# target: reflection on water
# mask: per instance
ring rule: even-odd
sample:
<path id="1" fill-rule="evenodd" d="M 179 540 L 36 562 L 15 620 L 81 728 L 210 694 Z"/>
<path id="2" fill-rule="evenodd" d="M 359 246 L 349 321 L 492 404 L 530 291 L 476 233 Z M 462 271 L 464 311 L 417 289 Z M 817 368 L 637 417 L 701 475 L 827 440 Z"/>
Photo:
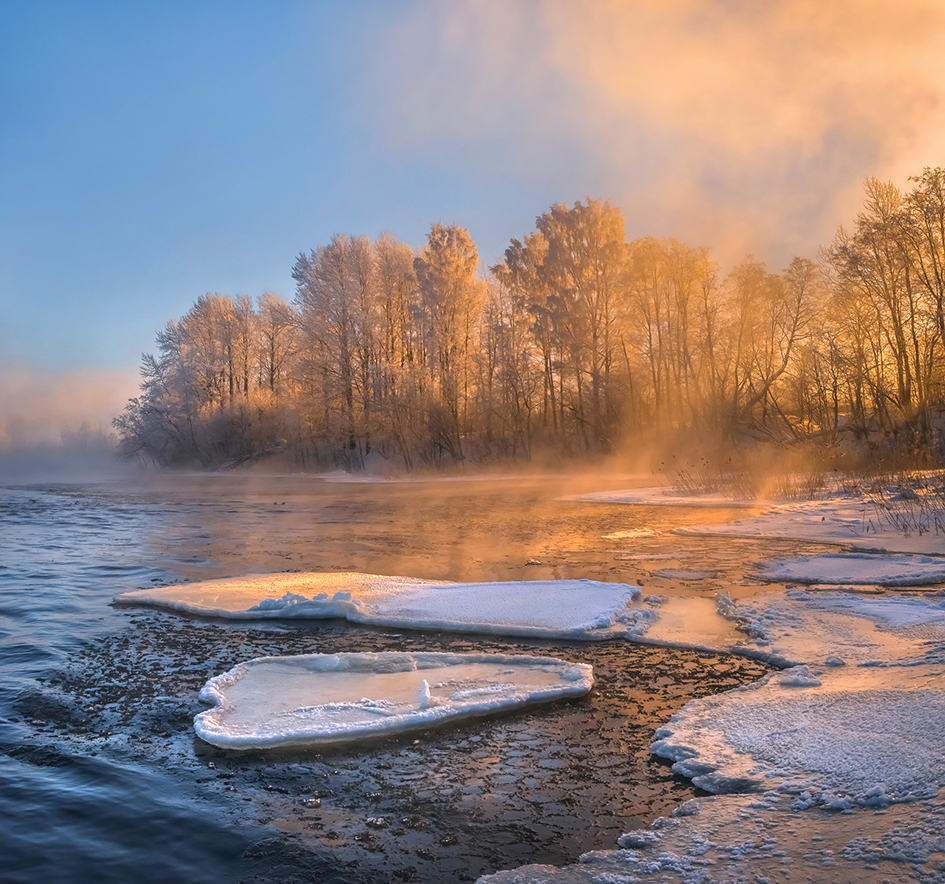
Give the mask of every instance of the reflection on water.
<path id="1" fill-rule="evenodd" d="M 1 837 L 13 880 L 278 880 L 298 876 L 325 881 L 460 880 L 527 862 L 564 863 L 588 848 L 613 846 L 618 835 L 659 815 L 694 793 L 646 752 L 654 729 L 689 697 L 750 681 L 764 670 L 755 662 L 613 643 L 582 645 L 369 630 L 333 622 L 289 625 L 204 622 L 163 612 L 109 608 L 114 594 L 159 583 L 272 570 L 351 570 L 470 581 L 577 577 L 649 584 L 648 591 L 705 594 L 750 578 L 751 546 L 667 535 L 674 524 L 707 519 L 706 515 L 554 501 L 566 488 L 549 480 L 340 486 L 303 479 L 236 480 L 216 475 L 139 488 L 111 486 L 40 486 L 0 490 L 0 784 L 0 814 L 12 822 Z M 193 737 L 191 717 L 204 708 L 195 697 L 206 679 L 253 655 L 399 649 L 554 654 L 595 665 L 598 689 L 588 698 L 424 734 L 323 754 L 239 755 L 214 749 Z M 716 574 L 696 583 L 650 575 L 673 556 Z"/>

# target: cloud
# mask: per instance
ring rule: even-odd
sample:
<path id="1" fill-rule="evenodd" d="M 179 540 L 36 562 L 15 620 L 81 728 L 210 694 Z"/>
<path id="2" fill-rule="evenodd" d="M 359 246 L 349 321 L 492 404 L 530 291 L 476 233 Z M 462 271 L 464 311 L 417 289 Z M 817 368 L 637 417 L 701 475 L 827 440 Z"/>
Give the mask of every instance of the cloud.
<path id="1" fill-rule="evenodd" d="M 609 198 L 624 210 L 630 235 L 676 235 L 695 244 L 707 244 L 731 260 L 749 250 L 781 262 L 796 252 L 811 254 L 857 211 L 867 176 L 891 179 L 901 186 L 926 165 L 945 165 L 945 6 L 938 0 L 770 0 L 598 0 L 580 4 L 565 0 L 513 4 L 496 2 L 419 3 L 382 44 L 366 97 L 383 119 L 386 150 L 408 154 L 420 151 L 432 168 L 450 167 L 462 175 L 464 165 L 560 192 L 560 200 L 588 194 Z"/>
<path id="2" fill-rule="evenodd" d="M 80 370 L 58 373 L 41 371 L 24 365 L 15 365 L 0 369 L 0 451 L 53 444 L 75 444 L 108 434 L 111 430 L 111 420 L 120 413 L 129 398 L 138 394 L 138 378 L 135 370 Z"/>

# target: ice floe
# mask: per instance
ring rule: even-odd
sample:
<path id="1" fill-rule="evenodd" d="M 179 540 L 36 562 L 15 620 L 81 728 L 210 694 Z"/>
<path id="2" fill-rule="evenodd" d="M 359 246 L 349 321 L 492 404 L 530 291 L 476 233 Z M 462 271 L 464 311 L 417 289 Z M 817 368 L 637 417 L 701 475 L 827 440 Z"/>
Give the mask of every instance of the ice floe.
<path id="1" fill-rule="evenodd" d="M 673 769 L 710 793 L 775 790 L 805 791 L 822 803 L 842 801 L 866 806 L 884 806 L 890 802 L 933 797 L 945 783 L 945 756 L 942 752 L 941 722 L 945 722 L 945 673 L 925 666 L 911 671 L 891 673 L 887 668 L 817 667 L 802 666 L 771 674 L 758 683 L 727 693 L 690 702 L 657 732 L 651 751 L 674 762 Z"/>
<path id="2" fill-rule="evenodd" d="M 895 554 L 840 553 L 838 554 L 804 555 L 791 558 L 779 559 L 764 563 L 760 570 L 761 575 L 771 580 L 809 584 L 835 584 L 897 586 L 916 586 L 945 583 L 945 557 Z"/>
<path id="3" fill-rule="evenodd" d="M 548 657 L 477 654 L 378 652 L 255 658 L 209 680 L 199 696 L 214 707 L 195 716 L 194 729 L 200 738 L 221 748 L 240 749 L 322 745 L 383 736 L 440 725 L 447 722 L 587 693 L 593 685 L 592 667 Z"/>
<path id="4" fill-rule="evenodd" d="M 601 638 L 641 631 L 640 615 L 628 606 L 642 594 L 637 586 L 586 580 L 557 580 L 478 583 L 453 583 L 355 573 L 302 573 L 252 576 L 146 589 L 121 594 L 114 599 L 117 604 L 148 604 L 201 615 L 241 619 L 315 618 L 339 617 L 358 623 L 406 628 L 564 638 Z"/>

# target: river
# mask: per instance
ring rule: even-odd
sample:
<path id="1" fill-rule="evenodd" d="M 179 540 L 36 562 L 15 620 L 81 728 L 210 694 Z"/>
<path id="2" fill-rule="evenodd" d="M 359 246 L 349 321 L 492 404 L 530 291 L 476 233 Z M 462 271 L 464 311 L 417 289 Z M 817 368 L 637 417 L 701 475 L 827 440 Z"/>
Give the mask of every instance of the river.
<path id="1" fill-rule="evenodd" d="M 617 642 L 569 643 L 370 629 L 335 621 L 281 624 L 209 621 L 160 611 L 109 606 L 113 595 L 138 588 L 254 572 L 341 570 L 470 581 L 579 577 L 642 584 L 648 593 L 712 595 L 713 591 L 754 592 L 753 562 L 772 552 L 772 543 L 673 536 L 673 526 L 726 518 L 720 510 L 607 506 L 560 499 L 571 492 L 618 487 L 626 479 L 540 477 L 481 480 L 341 483 L 301 476 L 247 478 L 231 475 L 150 476 L 107 483 L 9 485 L 0 490 L 0 846 L 4 881 L 287 881 L 356 882 L 474 880 L 481 874 L 534 862 L 565 864 L 587 850 L 613 848 L 619 835 L 667 813 L 698 791 L 647 752 L 655 729 L 689 699 L 756 680 L 767 668 L 751 659 Z M 192 717 L 204 708 L 196 696 L 206 679 L 250 657 L 273 654 L 400 649 L 552 654 L 594 665 L 598 685 L 589 697 L 355 747 L 319 752 L 227 753 L 203 743 L 192 734 Z"/>

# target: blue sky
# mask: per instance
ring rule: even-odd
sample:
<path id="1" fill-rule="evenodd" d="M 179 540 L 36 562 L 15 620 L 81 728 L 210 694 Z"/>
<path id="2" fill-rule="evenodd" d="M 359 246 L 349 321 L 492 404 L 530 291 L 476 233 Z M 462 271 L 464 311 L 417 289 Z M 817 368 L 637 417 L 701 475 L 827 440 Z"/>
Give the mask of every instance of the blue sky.
<path id="1" fill-rule="evenodd" d="M 925 165 L 945 165 L 943 11 L 934 0 L 888 3 L 787 1 L 758 5 L 716 0 L 542 2 L 397 0 L 393 2 L 61 2 L 10 0 L 0 5 L 0 413 L 38 399 L 56 379 L 80 373 L 84 387 L 96 371 L 132 393 L 141 352 L 152 348 L 155 332 L 205 292 L 294 295 L 290 272 L 295 256 L 341 232 L 376 236 L 387 229 L 418 248 L 434 221 L 468 226 L 486 263 L 498 261 L 510 237 L 522 237 L 552 202 L 609 197 L 625 213 L 628 237 L 674 235 L 694 245 L 708 245 L 723 264 L 751 251 L 779 270 L 795 252 L 811 256 L 855 210 L 867 175 L 889 178 L 902 185 Z"/>

